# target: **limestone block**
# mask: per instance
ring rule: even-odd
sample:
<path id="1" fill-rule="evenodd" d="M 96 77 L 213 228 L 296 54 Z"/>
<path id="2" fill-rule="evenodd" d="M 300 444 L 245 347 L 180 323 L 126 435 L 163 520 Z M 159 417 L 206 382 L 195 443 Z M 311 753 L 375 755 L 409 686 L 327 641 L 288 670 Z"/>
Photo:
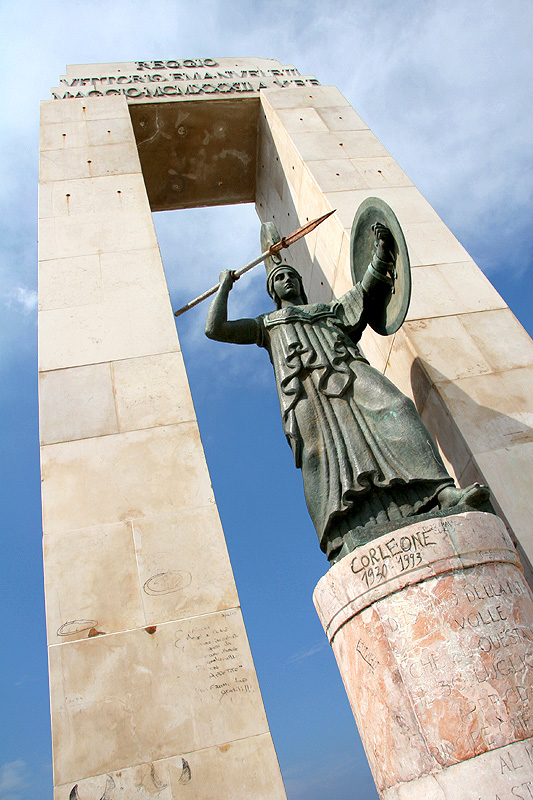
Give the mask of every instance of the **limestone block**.
<path id="1" fill-rule="evenodd" d="M 270 106 L 273 109 L 296 108 L 313 106 L 317 108 L 332 107 L 346 107 L 351 108 L 348 102 L 341 93 L 335 86 L 308 86 L 310 87 L 278 90 L 276 89 L 261 90 L 261 101 L 266 107 Z"/>
<path id="2" fill-rule="evenodd" d="M 456 313 L 463 313 L 463 309 L 467 311 L 482 311 L 503 308 L 507 308 L 507 304 L 492 285 L 474 261 L 470 260 L 458 263 L 449 263 L 445 265 L 436 265 L 447 281 L 455 290 L 458 304 Z"/>
<path id="3" fill-rule="evenodd" d="M 58 216 L 69 216 L 73 214 L 91 214 L 95 212 L 93 185 L 93 180 L 85 178 L 81 179 L 43 183 L 39 183 L 39 219 L 50 218 Z"/>
<path id="4" fill-rule="evenodd" d="M 412 275 L 413 284 L 411 301 L 407 316 L 407 320 L 431 317 L 462 314 L 481 311 L 506 308 L 506 304 L 473 261 L 463 263 L 438 265 L 413 270 Z"/>
<path id="5" fill-rule="evenodd" d="M 267 733 L 267 723 L 240 612 L 236 609 L 155 626 L 156 630 L 137 629 L 50 647 L 50 661 L 55 784 L 63 784 L 117 770 L 129 765 L 144 763 Z"/>
<path id="6" fill-rule="evenodd" d="M 386 369 L 390 352 L 394 338 L 394 335 L 384 337 L 374 332 L 370 327 L 366 327 L 361 338 L 361 347 L 365 356 L 372 366 L 379 371 L 384 373 Z"/>
<path id="7" fill-rule="evenodd" d="M 101 363 L 40 373 L 39 378 L 39 416 L 40 438 L 42 444 L 63 442 L 115 433 L 119 430 L 115 406 L 110 363 Z"/>
<path id="8" fill-rule="evenodd" d="M 105 177 L 41 183 L 39 189 L 39 218 L 69 216 L 78 214 L 97 213 L 104 209 L 111 215 L 129 210 L 140 211 L 151 214 L 143 178 L 139 172 L 130 174 Z"/>
<path id="9" fill-rule="evenodd" d="M 340 146 L 350 159 L 367 158 L 377 156 L 387 156 L 388 152 L 378 139 L 368 128 L 367 130 L 347 131 L 339 132 L 340 140 Z"/>
<path id="10" fill-rule="evenodd" d="M 319 244 L 328 254 L 331 259 L 335 264 L 337 269 L 340 264 L 342 258 L 347 259 L 349 265 L 348 243 L 345 243 L 345 232 L 335 214 L 324 221 L 316 230 L 317 237 L 316 242 L 315 251 Z M 345 244 L 344 251 L 342 245 Z"/>
<path id="11" fill-rule="evenodd" d="M 73 148 L 41 151 L 39 165 L 39 182 L 45 182 L 59 180 L 68 180 L 86 178 L 92 177 L 91 172 L 91 166 L 88 146 Z"/>
<path id="12" fill-rule="evenodd" d="M 468 444 L 471 451 L 476 454 L 533 441 L 533 410 L 531 400 L 533 389 L 533 367 L 509 370 L 502 374 L 492 373 L 469 378 L 459 379 L 452 383 L 443 383 L 438 385 L 438 389 L 458 427 Z"/>
<path id="13" fill-rule="evenodd" d="M 163 759 L 153 762 L 140 764 L 104 774 L 79 780 L 72 779 L 67 783 L 54 787 L 54 800 L 63 800 L 70 797 L 76 786 L 78 800 L 93 800 L 98 798 L 121 795 L 131 800 L 144 800 L 148 797 L 155 797 L 159 800 L 173 800 L 170 784 L 168 759 Z"/>
<path id="14" fill-rule="evenodd" d="M 403 329 L 412 346 L 417 353 L 433 382 L 438 382 L 488 373 L 493 370 L 481 350 L 463 324 L 464 315 L 457 317 L 444 317 L 414 321 L 404 323 Z"/>
<path id="15" fill-rule="evenodd" d="M 249 798 L 256 800 L 285 800 L 286 796 L 270 734 L 262 734 L 251 738 L 243 739 L 220 746 L 198 751 L 169 760 L 170 780 L 173 793 L 172 797 L 179 800 L 194 791 L 194 800 L 212 800 L 215 791 L 217 800 L 233 800 Z M 190 780 L 185 783 L 188 772 L 183 763 L 185 761 L 190 771 Z"/>
<path id="16" fill-rule="evenodd" d="M 394 160 L 391 156 L 375 156 L 370 158 L 361 158 L 353 159 L 351 162 L 361 175 L 367 187 L 372 188 L 381 189 L 387 187 L 394 187 L 413 186 L 412 182 Z"/>
<path id="17" fill-rule="evenodd" d="M 461 322 L 472 339 L 483 353 L 488 363 L 494 371 L 504 371 L 533 364 L 533 342 L 509 308 L 487 311 L 482 314 L 469 314 L 461 316 Z"/>
<path id="18" fill-rule="evenodd" d="M 304 161 L 314 161 L 326 159 L 346 159 L 350 158 L 345 147 L 343 146 L 342 141 L 344 137 L 344 133 L 340 132 L 329 132 L 315 131 L 317 132 L 299 133 L 293 133 L 291 137 L 297 149 Z M 359 133 L 365 134 L 366 130 Z"/>
<path id="19" fill-rule="evenodd" d="M 81 780 L 76 783 L 79 800 L 92 800 L 96 797 L 100 798 L 104 793 L 122 795 L 130 800 L 144 800 L 148 797 L 155 797 L 159 800 L 179 800 L 194 791 L 194 800 L 211 800 L 214 790 L 218 800 L 242 800 L 252 797 L 256 800 L 287 800 L 271 738 L 268 733 L 255 736 L 169 758 L 122 769 L 98 776 Z M 73 789 L 72 781 L 56 788 L 53 800 L 65 800 Z"/>
<path id="20" fill-rule="evenodd" d="M 328 127 L 315 108 L 310 107 L 308 108 L 303 107 L 301 108 L 286 108 L 277 110 L 276 115 L 284 129 L 289 133 L 298 132 L 327 131 Z"/>
<path id="21" fill-rule="evenodd" d="M 122 96 L 108 96 L 101 98 L 84 98 L 81 102 L 82 112 L 87 120 L 114 119 L 123 117 L 129 120 L 130 116 L 127 100 Z"/>
<path id="22" fill-rule="evenodd" d="M 87 119 L 86 126 L 88 144 L 92 146 L 106 146 L 112 144 L 135 142 L 135 139 L 131 120 L 129 116 L 113 119 Z"/>
<path id="23" fill-rule="evenodd" d="M 307 161 L 306 166 L 315 180 L 317 184 L 323 192 L 335 192 L 349 190 L 366 188 L 367 184 L 361 175 L 352 163 L 346 159 L 326 159 L 317 161 Z"/>
<path id="24" fill-rule="evenodd" d="M 263 193 L 268 202 L 274 191 L 281 200 L 283 193 L 283 188 L 285 181 L 284 175 L 279 163 L 279 156 L 277 148 L 270 135 L 261 137 L 260 149 L 258 158 L 257 179 L 257 193 Z"/>
<path id="25" fill-rule="evenodd" d="M 103 299 L 101 269 L 99 256 L 95 254 L 88 256 L 81 256 L 73 258 L 53 259 L 39 262 L 39 311 L 46 311 L 58 308 L 73 307 L 100 303 Z"/>
<path id="26" fill-rule="evenodd" d="M 304 169 L 302 176 L 301 187 L 297 202 L 298 202 L 297 210 L 299 219 L 302 220 L 302 224 L 326 213 L 332 210 L 333 207 L 329 204 L 324 194 L 320 189 L 313 177 Z M 318 237 L 318 228 L 315 233 Z"/>
<path id="27" fill-rule="evenodd" d="M 367 129 L 368 127 L 357 113 L 351 107 L 344 105 L 335 107 L 329 106 L 316 108 L 318 113 L 330 131 L 354 131 Z"/>
<path id="28" fill-rule="evenodd" d="M 143 292 L 145 298 L 158 293 L 164 296 L 169 295 L 162 266 L 159 249 L 154 247 L 140 251 L 126 251 L 115 253 L 74 257 L 41 261 L 39 265 L 39 308 L 44 311 L 53 309 L 96 304 L 104 301 L 104 294 L 119 290 L 139 288 L 139 298 Z"/>
<path id="29" fill-rule="evenodd" d="M 63 151 L 73 148 L 86 148 L 90 145 L 96 146 L 113 144 L 134 141 L 134 135 L 131 120 L 127 117 L 121 117 L 114 119 L 82 119 L 49 123 L 40 125 L 40 151 L 57 150 Z"/>
<path id="30" fill-rule="evenodd" d="M 273 166 L 275 163 L 276 188 L 286 207 L 289 201 L 287 194 L 287 188 L 292 195 L 297 197 L 299 193 L 302 178 L 303 162 L 296 149 L 285 133 L 283 136 L 276 137 L 273 146 L 271 161 L 261 161 L 260 170 L 264 170 L 267 180 L 272 179 L 273 171 Z"/>
<path id="31" fill-rule="evenodd" d="M 333 288 L 337 268 L 342 231 L 338 226 L 331 226 L 325 230 L 318 230 L 311 274 L 307 287 L 309 302 L 330 302 L 333 298 Z"/>
<path id="32" fill-rule="evenodd" d="M 331 265 L 324 262 L 324 260 L 320 263 L 315 260 L 310 278 L 308 282 L 308 296 L 309 302 L 313 302 L 330 303 L 333 297 L 333 293 L 331 285 L 326 276 L 324 269 L 327 272 Z"/>
<path id="33" fill-rule="evenodd" d="M 139 158 L 135 141 L 132 135 L 131 139 L 114 144 L 55 150 L 46 150 L 41 152 L 40 165 L 40 181 L 49 181 L 96 177 L 107 175 L 133 173 L 141 171 Z"/>
<path id="34" fill-rule="evenodd" d="M 475 455 L 475 462 L 491 488 L 511 527 L 517 536 L 531 563 L 533 563 L 533 535 L 531 531 L 531 460 L 533 456 L 533 443 L 527 442 Z"/>
<path id="35" fill-rule="evenodd" d="M 45 534 L 155 515 L 176 509 L 188 509 L 213 503 L 213 496 L 197 427 L 193 422 L 45 446 L 42 451 L 43 501 L 43 522 Z"/>
<path id="36" fill-rule="evenodd" d="M 43 542 L 45 566 L 45 584 L 48 638 L 50 644 L 90 638 L 94 636 L 140 627 L 146 624 L 142 604 L 131 523 L 120 522 L 113 524 L 65 532 L 51 536 L 45 536 Z"/>
<path id="37" fill-rule="evenodd" d="M 92 214 L 80 214 L 41 219 L 39 223 L 39 259 L 45 260 L 113 252 L 144 249 L 158 246 L 151 217 L 142 210 L 136 211 L 129 209 L 121 211 L 115 209 L 112 218 L 104 208 Z"/>
<path id="38" fill-rule="evenodd" d="M 293 198 L 298 197 L 301 185 L 303 170 L 303 162 L 297 154 L 289 154 L 289 160 L 284 164 L 285 170 L 285 184 L 290 193 L 290 206 L 295 209 L 297 204 L 295 203 Z M 283 194 L 284 199 L 289 200 L 287 190 L 285 190 Z"/>
<path id="39" fill-rule="evenodd" d="M 177 350 L 177 336 L 172 321 L 169 298 L 158 294 L 141 296 L 140 289 L 133 287 L 128 290 L 105 293 L 104 302 L 68 308 L 59 308 L 41 312 L 40 317 L 39 362 L 42 371 L 166 352 Z"/>
<path id="40" fill-rule="evenodd" d="M 432 384 L 423 365 L 405 336 L 401 328 L 390 340 L 390 347 L 384 372 L 387 377 L 407 396 L 414 401 L 419 413 L 422 412 L 429 394 Z"/>
<path id="41" fill-rule="evenodd" d="M 388 187 L 378 190 L 379 197 L 388 203 L 398 218 L 402 228 L 407 227 L 410 223 L 434 220 L 439 221 L 436 213 L 414 186 L 392 188 Z M 351 229 L 354 216 L 361 202 L 369 197 L 375 196 L 377 192 L 367 188 L 357 190 L 338 192 L 328 192 L 326 196 L 332 208 L 337 208 L 338 217 L 344 228 Z"/>
<path id="42" fill-rule="evenodd" d="M 91 119 L 104 119 L 129 118 L 128 104 L 124 96 L 105 97 L 76 99 L 67 99 L 59 101 L 54 100 L 40 102 L 40 114 L 41 124 L 57 123 L 71 121 L 83 121 Z"/>
<path id="43" fill-rule="evenodd" d="M 449 474 L 457 481 L 458 476 L 462 474 L 471 458 L 471 451 L 468 445 L 468 441 L 462 436 L 454 420 L 439 393 L 438 388 L 434 385 L 429 392 L 421 414 L 421 418 L 438 447 L 445 466 Z"/>
<path id="44" fill-rule="evenodd" d="M 298 196 L 302 177 L 303 163 L 300 155 L 286 132 L 274 116 L 271 120 L 263 119 L 260 126 L 259 147 L 256 176 L 256 199 L 262 194 L 269 198 L 271 193 L 275 192 L 283 201 L 283 208 L 286 214 L 288 207 L 293 205 L 291 195 Z"/>
<path id="45" fill-rule="evenodd" d="M 111 367 L 119 430 L 124 431 L 170 424 L 196 419 L 183 359 L 180 353 L 176 352 L 112 362 Z"/>
<path id="46" fill-rule="evenodd" d="M 338 267 L 336 272 L 335 283 L 333 288 L 335 297 L 339 298 L 353 286 L 353 280 L 351 275 L 350 256 L 350 235 L 343 229 L 341 235 L 341 247 L 338 262 Z"/>
<path id="47" fill-rule="evenodd" d="M 410 222 L 403 226 L 403 231 L 406 239 L 412 265 L 426 265 L 469 261 L 469 255 L 465 249 L 452 234 L 443 222 L 437 219 L 433 221 L 415 222 Z"/>
<path id="48" fill-rule="evenodd" d="M 59 102 L 53 100 L 40 102 L 40 121 L 41 127 L 48 124 L 67 122 L 85 122 L 86 115 L 82 109 L 87 105 L 78 100 L 71 99 Z"/>
<path id="49" fill-rule="evenodd" d="M 135 519 L 132 523 L 133 527 L 143 606 L 147 625 L 224 610 L 238 606 L 238 598 L 223 534 L 216 507 L 211 505 L 192 509 L 182 509 L 166 514 Z"/>
<path id="50" fill-rule="evenodd" d="M 154 247 L 140 250 L 124 250 L 117 252 L 105 252 L 100 255 L 100 259 L 102 278 L 102 284 L 106 293 L 115 291 L 132 290 L 136 287 L 139 291 L 139 298 L 143 293 L 146 297 L 158 294 L 168 298 L 168 290 L 158 245 Z M 172 327 L 175 327 L 173 319 L 171 319 Z"/>
<path id="51" fill-rule="evenodd" d="M 84 148 L 88 146 L 86 121 L 83 119 L 76 119 L 50 123 L 40 125 L 40 151 L 53 150 L 63 150 L 73 148 Z"/>

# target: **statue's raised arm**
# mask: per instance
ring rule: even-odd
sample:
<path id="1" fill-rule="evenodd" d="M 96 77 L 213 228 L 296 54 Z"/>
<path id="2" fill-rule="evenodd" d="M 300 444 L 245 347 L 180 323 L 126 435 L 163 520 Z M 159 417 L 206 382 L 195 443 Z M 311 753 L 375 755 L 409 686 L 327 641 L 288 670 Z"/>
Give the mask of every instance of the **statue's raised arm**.
<path id="1" fill-rule="evenodd" d="M 220 273 L 219 281 L 220 285 L 208 311 L 205 329 L 206 336 L 211 339 L 224 342 L 240 344 L 258 344 L 260 333 L 257 321 L 253 319 L 227 320 L 227 309 L 228 297 L 235 281 L 234 271 L 225 270 Z"/>

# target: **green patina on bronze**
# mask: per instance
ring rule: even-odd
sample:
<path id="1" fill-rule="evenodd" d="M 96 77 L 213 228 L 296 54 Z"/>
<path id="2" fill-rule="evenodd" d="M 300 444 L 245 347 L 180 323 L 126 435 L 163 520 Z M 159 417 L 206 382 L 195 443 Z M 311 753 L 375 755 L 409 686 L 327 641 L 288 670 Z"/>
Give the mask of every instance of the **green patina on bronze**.
<path id="1" fill-rule="evenodd" d="M 410 285 L 407 249 L 398 222 L 387 205 L 373 197 L 356 216 L 352 241 L 352 262 L 367 258 L 365 270 L 356 265 L 354 287 L 332 303 L 308 303 L 300 274 L 292 266 L 267 260 L 267 289 L 277 308 L 255 319 L 227 320 L 227 299 L 235 278 L 229 270 L 220 274 L 220 287 L 207 315 L 206 334 L 211 339 L 242 344 L 256 344 L 268 351 L 274 369 L 284 431 L 303 479 L 306 502 L 322 548 L 332 563 L 371 539 L 419 519 L 487 505 L 489 491 L 476 484 L 464 490 L 456 488 L 413 402 L 402 394 L 383 374 L 370 366 L 357 345 L 367 323 L 384 334 L 398 329 L 407 313 Z M 279 235 L 271 222 L 262 228 L 262 247 Z"/>

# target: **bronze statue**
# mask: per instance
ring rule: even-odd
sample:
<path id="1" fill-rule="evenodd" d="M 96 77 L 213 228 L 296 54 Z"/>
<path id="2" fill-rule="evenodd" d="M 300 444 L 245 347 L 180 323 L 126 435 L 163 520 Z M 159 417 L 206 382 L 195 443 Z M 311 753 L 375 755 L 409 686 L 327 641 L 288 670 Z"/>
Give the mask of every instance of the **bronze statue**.
<path id="1" fill-rule="evenodd" d="M 488 488 L 476 484 L 466 489 L 456 488 L 412 402 L 364 358 L 357 344 L 365 327 L 387 301 L 394 285 L 396 250 L 395 241 L 389 229 L 377 220 L 372 226 L 374 251 L 363 278 L 341 298 L 330 303 L 308 303 L 300 274 L 291 265 L 267 262 L 267 289 L 277 309 L 254 319 L 227 320 L 227 299 L 234 282 L 234 274 L 226 269 L 220 274 L 220 287 L 209 309 L 205 333 L 211 339 L 239 344 L 256 344 L 268 351 L 274 370 L 281 409 L 283 427 L 297 465 L 302 471 L 306 501 L 323 550 L 332 563 L 359 545 L 424 515 L 434 516 L 478 507 L 488 502 Z"/>

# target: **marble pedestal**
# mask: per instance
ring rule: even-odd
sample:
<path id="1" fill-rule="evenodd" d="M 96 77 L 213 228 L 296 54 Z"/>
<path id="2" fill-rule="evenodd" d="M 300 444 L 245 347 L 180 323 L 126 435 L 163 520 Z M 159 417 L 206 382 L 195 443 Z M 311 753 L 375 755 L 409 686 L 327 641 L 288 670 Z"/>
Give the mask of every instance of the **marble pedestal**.
<path id="1" fill-rule="evenodd" d="M 320 580 L 314 592 L 314 602 L 335 654 L 381 799 L 384 800 L 502 800 L 533 797 L 533 596 L 524 579 L 515 549 L 498 518 L 483 512 L 472 512 L 421 522 L 385 535 L 347 555 Z"/>

